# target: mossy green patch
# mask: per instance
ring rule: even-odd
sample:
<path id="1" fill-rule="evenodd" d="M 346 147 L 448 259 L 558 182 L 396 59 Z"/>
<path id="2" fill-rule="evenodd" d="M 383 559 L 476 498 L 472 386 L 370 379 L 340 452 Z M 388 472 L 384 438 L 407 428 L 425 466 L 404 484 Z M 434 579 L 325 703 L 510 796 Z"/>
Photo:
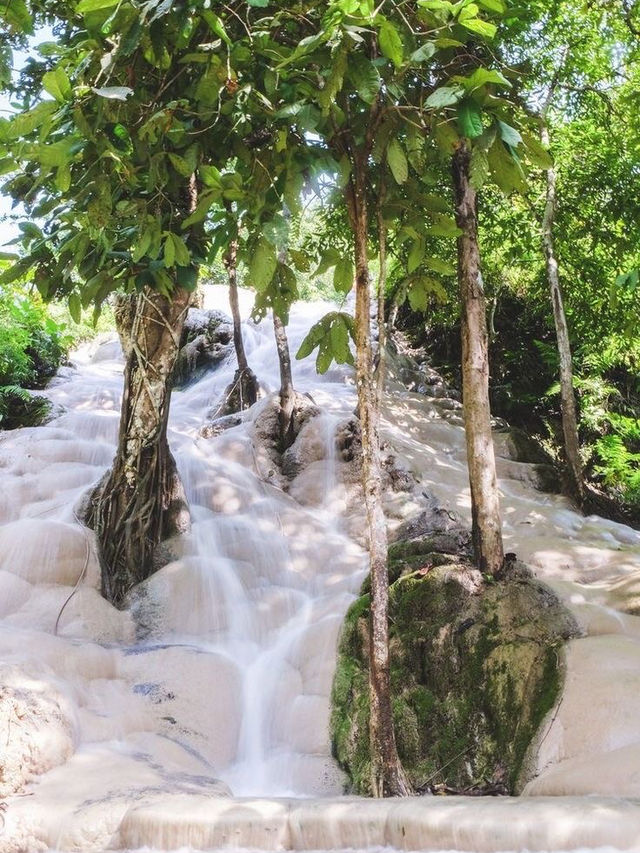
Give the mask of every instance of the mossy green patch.
<path id="1" fill-rule="evenodd" d="M 560 688 L 559 649 L 565 640 L 577 634 L 577 625 L 553 593 L 521 568 L 510 579 L 488 584 L 476 570 L 460 562 L 430 560 L 428 568 L 410 570 L 408 559 L 426 560 L 418 548 L 391 547 L 392 563 L 404 565 L 390 587 L 390 625 L 391 681 L 394 721 L 399 754 L 415 788 L 441 783 L 457 790 L 490 788 L 513 792 L 518 789 L 525 755 L 546 714 L 555 705 Z M 335 756 L 349 777 L 351 791 L 366 795 L 370 793 L 368 711 L 368 619 L 370 603 L 369 595 L 361 597 L 348 612 L 342 633 L 333 692 L 332 736 Z M 424 549 L 432 547 L 431 541 L 420 544 Z"/>

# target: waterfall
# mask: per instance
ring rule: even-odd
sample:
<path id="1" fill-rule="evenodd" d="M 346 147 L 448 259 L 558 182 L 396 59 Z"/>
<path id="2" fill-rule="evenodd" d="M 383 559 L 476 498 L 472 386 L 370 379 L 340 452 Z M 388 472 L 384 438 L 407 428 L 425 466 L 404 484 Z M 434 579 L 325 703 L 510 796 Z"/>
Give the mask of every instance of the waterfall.
<path id="1" fill-rule="evenodd" d="M 355 410 L 356 396 L 350 369 L 335 368 L 318 378 L 313 357 L 294 363 L 294 383 L 321 411 L 304 429 L 287 483 L 257 437 L 257 425 L 269 406 L 268 395 L 231 427 L 210 439 L 199 434 L 209 410 L 214 409 L 236 368 L 233 357 L 196 384 L 174 393 L 168 436 L 192 511 L 192 534 L 168 545 L 168 562 L 136 591 L 130 610 L 117 611 L 99 596 L 99 568 L 93 534 L 77 523 L 78 504 L 114 458 L 123 367 L 116 341 L 81 347 L 71 368 L 63 368 L 46 393 L 63 412 L 46 426 L 1 434 L 0 451 L 0 673 L 11 708 L 1 704 L 3 730 L 11 733 L 0 797 L 12 795 L 10 784 L 27 785 L 30 796 L 10 798 L 0 851 L 73 850 L 241 846 L 264 849 L 396 846 L 405 849 L 536 850 L 631 844 L 640 837 L 640 817 L 630 802 L 563 795 L 640 796 L 640 619 L 635 615 L 640 587 L 640 534 L 624 526 L 578 515 L 562 497 L 534 491 L 526 468 L 510 460 L 497 439 L 507 547 L 529 562 L 572 608 L 586 634 L 567 648 L 568 679 L 563 702 L 539 752 L 537 776 L 523 801 L 374 803 L 341 798 L 344 780 L 330 755 L 329 712 L 337 640 L 342 620 L 365 575 L 367 559 L 356 534 L 362 526 L 362 507 L 351 498 L 335 436 Z M 396 383 L 385 401 L 383 436 L 417 485 L 409 496 L 387 498 L 392 523 L 398 524 L 419 507 L 426 489 L 444 506 L 469 518 L 469 502 L 462 427 L 454 409 Z M 247 356 L 267 395 L 278 390 L 279 374 L 271 323 L 244 323 Z M 321 303 L 294 306 L 288 332 L 293 355 L 311 325 L 329 308 Z M 208 288 L 208 306 L 226 308 L 224 289 Z"/>

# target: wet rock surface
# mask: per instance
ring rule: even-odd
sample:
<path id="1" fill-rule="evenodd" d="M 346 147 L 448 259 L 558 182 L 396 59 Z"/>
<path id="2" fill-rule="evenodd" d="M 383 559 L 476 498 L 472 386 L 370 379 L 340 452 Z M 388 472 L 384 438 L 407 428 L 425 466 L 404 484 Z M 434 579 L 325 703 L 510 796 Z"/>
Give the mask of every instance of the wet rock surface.
<path id="1" fill-rule="evenodd" d="M 177 387 L 184 387 L 198 380 L 207 372 L 227 360 L 233 349 L 233 330 L 231 319 L 221 311 L 212 309 L 191 308 L 187 314 L 181 338 L 181 345 L 175 369 L 174 382 Z"/>

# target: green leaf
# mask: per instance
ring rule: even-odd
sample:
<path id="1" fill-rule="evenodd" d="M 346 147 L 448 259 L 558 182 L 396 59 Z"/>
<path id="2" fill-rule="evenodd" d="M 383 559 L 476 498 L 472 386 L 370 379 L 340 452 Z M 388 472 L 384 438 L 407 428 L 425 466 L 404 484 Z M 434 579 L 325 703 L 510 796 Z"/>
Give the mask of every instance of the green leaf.
<path id="1" fill-rule="evenodd" d="M 425 266 L 437 273 L 448 276 L 456 274 L 456 268 L 449 262 L 435 256 L 426 256 L 423 262 Z"/>
<path id="2" fill-rule="evenodd" d="M 522 137 L 516 129 L 505 123 L 499 120 L 498 119 L 497 123 L 500 136 L 505 143 L 515 149 L 522 141 Z"/>
<path id="3" fill-rule="evenodd" d="M 537 167 L 546 170 L 553 168 L 554 162 L 550 152 L 543 146 L 541 142 L 532 135 L 524 132 L 521 137 L 525 147 L 528 160 Z"/>
<path id="4" fill-rule="evenodd" d="M 338 263 L 342 255 L 335 249 L 330 247 L 326 249 L 321 258 L 317 268 L 314 273 L 314 276 L 319 276 L 323 274 Z"/>
<path id="5" fill-rule="evenodd" d="M 422 64 L 432 58 L 436 52 L 436 47 L 434 43 L 429 41 L 425 43 L 411 54 L 410 59 L 411 64 Z"/>
<path id="6" fill-rule="evenodd" d="M 403 46 L 402 41 L 395 26 L 389 20 L 384 20 L 380 28 L 378 36 L 379 44 L 381 50 L 384 56 L 391 60 L 396 68 L 401 67 L 403 62 Z"/>
<path id="7" fill-rule="evenodd" d="M 460 86 L 451 86 L 441 87 L 435 90 L 426 100 L 426 107 L 433 109 L 439 109 L 454 105 L 460 101 L 464 95 L 464 89 Z"/>
<path id="8" fill-rule="evenodd" d="M 493 39 L 497 31 L 497 27 L 491 23 L 478 18 L 470 18 L 460 22 L 461 25 L 471 32 L 476 33 L 488 39 Z"/>
<path id="9" fill-rule="evenodd" d="M 348 66 L 348 74 L 354 85 L 359 96 L 365 103 L 370 104 L 375 100 L 380 89 L 381 81 L 377 68 L 365 57 L 357 52 L 350 60 Z"/>
<path id="10" fill-rule="evenodd" d="M 206 187 L 222 189 L 221 177 L 220 172 L 214 165 L 201 165 L 198 169 L 199 176 Z"/>
<path id="11" fill-rule="evenodd" d="M 84 14 L 111 8 L 117 6 L 121 0 L 80 0 L 76 8 L 76 12 L 80 14 Z"/>
<path id="12" fill-rule="evenodd" d="M 201 13 L 202 18 L 206 21 L 213 33 L 220 37 L 229 47 L 232 43 L 226 31 L 223 23 L 219 16 L 209 9 L 203 9 Z"/>
<path id="13" fill-rule="evenodd" d="M 469 93 L 481 87 L 490 83 L 507 87 L 511 87 L 511 83 L 504 76 L 501 72 L 480 67 L 467 77 L 456 77 L 455 80 L 460 82 Z"/>
<path id="14" fill-rule="evenodd" d="M 0 5 L 0 20 L 4 21 L 10 29 L 19 34 L 31 34 L 33 31 L 32 19 L 26 4 L 23 0 L 4 0 Z"/>
<path id="15" fill-rule="evenodd" d="M 170 268 L 175 265 L 176 252 L 172 234 L 167 234 L 164 244 L 164 251 L 163 258 L 165 267 Z"/>
<path id="16" fill-rule="evenodd" d="M 506 10 L 506 7 L 503 0 L 477 0 L 478 5 L 486 10 L 494 12 L 500 14 L 504 14 Z"/>
<path id="17" fill-rule="evenodd" d="M 78 293 L 74 291 L 69 296 L 68 302 L 70 314 L 75 323 L 79 324 L 81 321 L 82 308 L 81 299 Z"/>
<path id="18" fill-rule="evenodd" d="M 45 73 L 42 79 L 43 88 L 59 102 L 63 102 L 68 98 L 72 91 L 70 80 L 66 73 L 61 67 L 57 67 L 56 69 Z"/>
<path id="19" fill-rule="evenodd" d="M 259 292 L 264 291 L 270 283 L 276 271 L 277 263 L 276 249 L 266 238 L 261 237 L 258 242 L 251 258 L 248 273 L 248 283 L 252 286 Z"/>
<path id="20" fill-rule="evenodd" d="M 415 240 L 409 253 L 407 261 L 407 270 L 409 274 L 413 273 L 421 265 L 425 252 L 425 245 L 424 241 L 421 237 L 420 239 Z"/>
<path id="21" fill-rule="evenodd" d="M 488 154 L 489 165 L 493 179 L 501 190 L 506 194 L 508 194 L 515 190 L 523 193 L 526 189 L 526 184 L 522 170 L 520 166 L 512 156 L 500 139 L 496 139 Z"/>
<path id="22" fill-rule="evenodd" d="M 351 291 L 354 279 L 354 265 L 349 257 L 342 257 L 335 266 L 333 281 L 333 285 L 336 291 L 347 294 Z"/>
<path id="23" fill-rule="evenodd" d="M 433 236 L 446 237 L 458 237 L 462 232 L 458 227 L 454 218 L 440 213 L 431 213 L 432 225 L 425 230 Z"/>
<path id="24" fill-rule="evenodd" d="M 174 153 L 169 153 L 168 158 L 176 172 L 183 177 L 190 177 L 193 172 L 193 169 L 185 159 L 179 155 Z"/>
<path id="25" fill-rule="evenodd" d="M 393 176 L 397 184 L 402 184 L 406 182 L 408 178 L 408 164 L 406 156 L 398 140 L 392 139 L 387 150 L 387 160 Z"/>
<path id="26" fill-rule="evenodd" d="M 487 152 L 476 145 L 472 150 L 470 166 L 470 182 L 474 189 L 479 190 L 485 184 L 489 174 L 489 164 Z"/>
<path id="27" fill-rule="evenodd" d="M 348 49 L 343 45 L 334 54 L 328 75 L 325 81 L 323 88 L 319 90 L 317 99 L 322 111 L 322 115 L 328 115 L 336 96 L 343 88 L 344 77 L 347 70 L 348 56 Z"/>
<path id="28" fill-rule="evenodd" d="M 462 135 L 471 139 L 477 138 L 483 133 L 482 112 L 479 106 L 473 101 L 464 101 L 458 105 L 457 112 L 459 125 Z"/>
<path id="29" fill-rule="evenodd" d="M 311 258 L 303 251 L 295 249 L 289 249 L 289 254 L 296 269 L 301 272 L 309 272 L 311 268 Z"/>

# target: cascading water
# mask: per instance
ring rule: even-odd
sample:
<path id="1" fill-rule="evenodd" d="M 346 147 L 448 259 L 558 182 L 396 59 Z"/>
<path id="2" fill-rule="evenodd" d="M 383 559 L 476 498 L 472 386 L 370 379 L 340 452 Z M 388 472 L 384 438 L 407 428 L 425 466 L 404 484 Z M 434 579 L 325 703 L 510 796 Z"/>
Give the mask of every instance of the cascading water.
<path id="1" fill-rule="evenodd" d="M 46 393 L 64 412 L 47 426 L 4 434 L 0 445 L 0 722 L 7 741 L 0 777 L 0 798 L 27 784 L 26 793 L 10 799 L 0 840 L 1 853 L 46 849 L 79 850 L 237 846 L 303 849 L 391 845 L 409 849 L 569 849 L 596 844 L 631 850 L 640 838 L 640 810 L 631 801 L 567 797 L 475 802 L 421 798 L 402 803 L 377 803 L 340 798 L 342 776 L 330 758 L 328 718 L 337 637 L 345 611 L 362 581 L 367 557 L 352 535 L 362 524 L 361 507 L 349 503 L 335 437 L 356 406 L 348 370 L 317 377 L 313 358 L 294 364 L 295 385 L 320 407 L 295 446 L 288 492 L 260 434 L 260 419 L 269 416 L 269 397 L 261 401 L 236 425 L 210 439 L 199 434 L 208 412 L 215 409 L 236 368 L 233 359 L 173 398 L 169 437 L 192 510 L 192 534 L 171 545 L 170 561 L 138 589 L 130 611 L 116 611 L 99 596 L 99 572 L 92 533 L 78 524 L 74 507 L 113 460 L 123 370 L 116 341 L 80 351 L 75 369 L 65 368 Z M 507 548 L 530 562 L 570 605 L 587 635 L 567 648 L 568 677 L 563 701 L 544 738 L 529 795 L 640 795 L 640 619 L 635 616 L 640 592 L 640 534 L 621 525 L 577 515 L 564 499 L 532 490 L 531 467 L 510 460 L 501 435 L 497 437 Z M 386 496 L 388 513 L 398 521 L 419 510 L 420 493 L 427 488 L 444 506 L 468 516 L 469 500 L 460 414 L 454 402 L 410 392 L 392 377 L 385 405 L 384 434 L 400 462 L 418 478 L 414 496 Z M 279 376 L 271 323 L 245 324 L 245 344 L 251 365 L 268 392 L 278 389 Z M 293 353 L 326 305 L 297 305 L 288 330 Z"/>

